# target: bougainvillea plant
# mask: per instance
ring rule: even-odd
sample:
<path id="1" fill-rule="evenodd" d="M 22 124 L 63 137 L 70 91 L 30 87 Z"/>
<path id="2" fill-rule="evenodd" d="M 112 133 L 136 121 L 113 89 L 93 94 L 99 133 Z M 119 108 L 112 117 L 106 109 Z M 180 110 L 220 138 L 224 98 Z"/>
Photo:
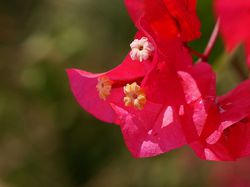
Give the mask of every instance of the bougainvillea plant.
<path id="1" fill-rule="evenodd" d="M 220 161 L 233 160 L 250 155 L 250 80 L 246 80 L 224 96 L 216 96 L 216 74 L 207 62 L 220 30 L 225 41 L 226 46 L 229 51 L 242 43 L 246 46 L 246 54 L 249 54 L 250 43 L 250 32 L 246 28 L 250 23 L 250 4 L 248 0 L 240 0 L 232 2 L 228 0 L 215 0 L 215 10 L 218 20 L 204 53 L 201 54 L 188 47 L 187 43 L 200 38 L 200 22 L 196 13 L 196 0 L 124 0 L 128 12 L 138 31 L 130 45 L 130 50 L 122 63 L 115 68 L 107 72 L 96 74 L 76 69 L 68 69 L 67 73 L 69 78 L 71 89 L 77 101 L 83 109 L 102 121 L 118 125 L 121 129 L 126 145 L 133 156 L 138 158 L 155 156 L 186 145 L 190 146 L 201 159 Z M 192 55 L 197 55 L 199 60 L 193 62 Z"/>

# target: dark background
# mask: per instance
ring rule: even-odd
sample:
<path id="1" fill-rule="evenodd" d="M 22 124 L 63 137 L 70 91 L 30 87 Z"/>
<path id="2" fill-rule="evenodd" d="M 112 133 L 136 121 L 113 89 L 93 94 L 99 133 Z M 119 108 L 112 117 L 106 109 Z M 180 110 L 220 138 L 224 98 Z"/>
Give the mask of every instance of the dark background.
<path id="1" fill-rule="evenodd" d="M 136 30 L 126 11 L 123 0 L 0 0 L 0 187 L 153 187 L 188 187 L 225 186 L 242 184 L 249 187 L 248 170 L 250 164 L 248 158 L 236 163 L 213 163 L 199 160 L 189 148 L 184 148 L 170 152 L 161 156 L 147 159 L 134 159 L 130 154 L 124 144 L 119 128 L 113 125 L 102 123 L 82 110 L 75 100 L 70 91 L 65 71 L 66 68 L 74 67 L 94 72 L 101 72 L 111 69 L 120 63 L 129 50 L 129 45 L 132 40 Z M 245 71 L 238 61 L 243 61 L 241 50 L 230 56 L 224 52 L 222 42 L 218 42 L 213 52 L 210 62 L 218 73 L 218 93 L 224 93 L 245 78 Z M 214 21 L 211 1 L 199 1 L 198 8 L 198 13 L 202 21 L 202 35 L 201 39 L 191 44 L 196 50 L 202 52 L 205 47 L 214 26 Z"/>

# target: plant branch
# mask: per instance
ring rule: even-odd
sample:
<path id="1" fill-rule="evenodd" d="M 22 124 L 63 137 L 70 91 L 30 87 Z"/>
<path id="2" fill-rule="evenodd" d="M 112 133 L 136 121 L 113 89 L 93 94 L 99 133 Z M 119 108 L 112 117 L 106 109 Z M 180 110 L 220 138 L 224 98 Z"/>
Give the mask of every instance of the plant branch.
<path id="1" fill-rule="evenodd" d="M 202 57 L 197 61 L 199 62 L 203 61 L 207 61 L 209 57 L 211 54 L 212 50 L 214 47 L 219 34 L 220 23 L 220 19 L 218 19 L 216 23 L 213 31 L 208 43 L 203 55 L 203 57 Z"/>
<path id="2" fill-rule="evenodd" d="M 193 49 L 186 44 L 185 45 L 187 49 L 188 49 L 191 54 L 195 55 L 195 56 L 203 59 L 205 57 L 204 54 L 201 53 Z"/>

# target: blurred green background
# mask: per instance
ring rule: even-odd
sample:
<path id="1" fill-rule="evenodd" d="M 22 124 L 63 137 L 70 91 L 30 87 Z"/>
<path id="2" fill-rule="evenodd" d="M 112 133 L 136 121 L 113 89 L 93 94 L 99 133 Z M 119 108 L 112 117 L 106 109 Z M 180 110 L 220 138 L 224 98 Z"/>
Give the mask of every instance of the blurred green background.
<path id="1" fill-rule="evenodd" d="M 163 187 L 228 186 L 227 183 L 234 184 L 231 176 L 237 175 L 237 181 L 243 181 L 245 186 L 249 186 L 249 180 L 246 174 L 250 165 L 248 159 L 233 163 L 216 163 L 201 161 L 186 147 L 154 158 L 144 159 L 134 159 L 130 154 L 124 144 L 120 131 L 118 127 L 100 122 L 81 109 L 74 99 L 70 90 L 65 72 L 66 68 L 74 67 L 94 72 L 102 72 L 110 69 L 118 65 L 129 50 L 129 45 L 136 31 L 133 24 L 129 18 L 122 0 L 0 0 L 0 187 Z M 223 63 L 227 60 L 238 61 L 243 55 L 228 56 L 224 51 L 222 42 L 218 42 L 210 61 L 218 72 L 218 92 L 223 93 L 245 78 L 244 69 L 235 63 Z M 191 44 L 197 51 L 203 51 L 208 40 L 214 24 L 211 1 L 199 1 L 198 12 L 202 22 L 202 35 L 201 39 Z"/>

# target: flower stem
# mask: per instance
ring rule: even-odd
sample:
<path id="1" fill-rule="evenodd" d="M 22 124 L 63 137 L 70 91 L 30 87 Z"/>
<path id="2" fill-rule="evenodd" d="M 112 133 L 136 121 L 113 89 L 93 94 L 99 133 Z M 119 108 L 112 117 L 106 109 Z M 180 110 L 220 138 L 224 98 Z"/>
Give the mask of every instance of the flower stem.
<path id="1" fill-rule="evenodd" d="M 199 57 L 201 59 L 205 58 L 204 54 L 201 53 L 193 49 L 187 45 L 186 44 L 186 48 L 190 51 L 189 52 L 197 57 Z"/>
<path id="2" fill-rule="evenodd" d="M 219 18 L 216 22 L 214 29 L 208 43 L 206 48 L 204 52 L 202 57 L 199 57 L 201 58 L 197 61 L 200 62 L 202 62 L 200 61 L 206 62 L 211 54 L 212 50 L 214 47 L 219 34 L 220 23 L 220 19 Z"/>

